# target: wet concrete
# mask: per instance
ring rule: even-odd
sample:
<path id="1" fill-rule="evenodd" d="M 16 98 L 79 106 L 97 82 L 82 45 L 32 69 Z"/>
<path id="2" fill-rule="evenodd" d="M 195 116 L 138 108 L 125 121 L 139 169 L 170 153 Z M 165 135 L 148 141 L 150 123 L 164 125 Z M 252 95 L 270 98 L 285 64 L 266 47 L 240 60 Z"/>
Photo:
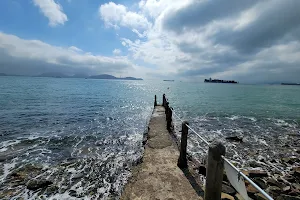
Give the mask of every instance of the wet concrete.
<path id="1" fill-rule="evenodd" d="M 121 197 L 122 200 L 141 199 L 157 200 L 164 199 L 172 200 L 189 199 L 202 199 L 194 189 L 180 168 L 177 167 L 177 162 L 179 155 L 178 149 L 166 128 L 167 124 L 165 117 L 165 110 L 163 106 L 156 106 L 153 112 L 149 125 L 149 130 L 147 143 L 145 145 L 145 149 L 143 161 L 140 165 L 134 167 L 132 176 L 125 187 Z"/>

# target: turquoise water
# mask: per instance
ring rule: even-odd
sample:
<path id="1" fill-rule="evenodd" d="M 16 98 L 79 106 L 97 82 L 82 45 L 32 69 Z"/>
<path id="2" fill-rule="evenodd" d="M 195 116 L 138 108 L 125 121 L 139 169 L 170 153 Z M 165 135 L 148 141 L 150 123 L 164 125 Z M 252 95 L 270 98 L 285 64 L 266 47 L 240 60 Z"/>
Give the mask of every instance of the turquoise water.
<path id="1" fill-rule="evenodd" d="M 298 134 L 300 129 L 300 87 L 294 86 L 268 85 L 241 85 L 180 82 L 99 80 L 87 79 L 42 78 L 20 77 L 0 77 L 0 190 L 4 192 L 10 185 L 8 178 L 9 173 L 15 169 L 20 168 L 27 163 L 34 163 L 43 166 L 44 170 L 42 175 L 51 179 L 55 176 L 54 182 L 64 189 L 48 195 L 59 198 L 71 198 L 68 191 L 75 190 L 80 197 L 100 198 L 117 197 L 130 174 L 130 166 L 135 164 L 142 155 L 142 148 L 141 143 L 153 106 L 154 94 L 158 95 L 159 103 L 162 98 L 162 94 L 165 93 L 176 113 L 181 118 L 189 121 L 192 127 L 200 134 L 210 141 L 216 138 L 221 139 L 227 145 L 229 158 L 246 165 L 247 161 L 243 152 L 261 149 L 265 158 L 279 155 L 276 149 L 287 140 L 287 134 Z M 189 153 L 200 159 L 205 149 L 195 136 L 190 134 Z M 244 143 L 239 145 L 226 142 L 225 137 L 231 135 L 237 135 L 244 138 Z M 28 195 L 33 198 L 36 193 L 27 191 L 25 187 L 20 186 L 14 196 L 21 196 Z M 61 163 L 71 162 L 75 165 L 61 170 Z M 180 121 L 174 118 L 176 130 L 180 129 Z M 81 179 L 72 180 L 77 173 L 84 175 Z M 58 169 L 62 171 L 59 176 L 55 173 Z M 295 146 L 299 144 L 290 144 Z"/>

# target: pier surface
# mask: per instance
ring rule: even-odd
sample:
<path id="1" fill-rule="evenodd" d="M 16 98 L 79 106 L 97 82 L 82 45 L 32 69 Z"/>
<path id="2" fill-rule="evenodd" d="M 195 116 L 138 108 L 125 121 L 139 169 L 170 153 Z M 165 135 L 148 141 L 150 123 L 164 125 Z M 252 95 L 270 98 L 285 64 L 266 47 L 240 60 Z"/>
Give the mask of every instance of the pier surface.
<path id="1" fill-rule="evenodd" d="M 167 129 L 167 124 L 165 114 L 165 108 L 162 106 L 155 106 L 149 125 L 148 139 L 145 145 L 145 150 L 143 160 L 144 161 L 133 169 L 132 176 L 125 187 L 120 200 L 143 199 L 155 200 L 166 199 L 171 200 L 192 199 L 194 200 L 201 199 L 193 188 L 181 169 L 177 167 L 177 163 L 179 155 L 178 149 Z"/>

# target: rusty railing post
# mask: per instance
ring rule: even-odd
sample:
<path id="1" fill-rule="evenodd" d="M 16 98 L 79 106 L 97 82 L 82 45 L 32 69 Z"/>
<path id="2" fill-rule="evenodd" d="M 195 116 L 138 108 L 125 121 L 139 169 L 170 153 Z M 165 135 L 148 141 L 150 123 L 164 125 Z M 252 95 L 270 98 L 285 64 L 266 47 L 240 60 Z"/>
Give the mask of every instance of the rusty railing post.
<path id="1" fill-rule="evenodd" d="M 163 107 L 167 108 L 166 107 L 166 101 L 165 94 L 163 94 Z"/>
<path id="2" fill-rule="evenodd" d="M 168 120 L 168 116 L 169 106 L 169 102 L 166 102 L 165 111 L 166 116 L 166 120 Z"/>
<path id="3" fill-rule="evenodd" d="M 207 200 L 221 200 L 222 185 L 223 177 L 224 165 L 224 161 L 222 157 L 221 158 L 222 154 L 224 157 L 226 151 L 225 147 L 221 142 L 217 141 L 215 141 L 209 145 L 208 157 L 208 161 L 206 171 L 206 179 L 205 192 L 204 199 Z"/>
<path id="4" fill-rule="evenodd" d="M 154 107 L 157 106 L 157 96 L 155 94 Z"/>
<path id="5" fill-rule="evenodd" d="M 168 105 L 167 119 L 167 130 L 170 131 L 171 131 L 172 117 L 172 110 Z"/>
<path id="6" fill-rule="evenodd" d="M 181 136 L 180 151 L 180 155 L 178 161 L 177 166 L 182 169 L 187 168 L 187 156 L 186 158 L 187 152 L 187 143 L 188 129 L 187 125 L 189 125 L 190 124 L 186 121 L 185 121 L 183 122 L 182 123 L 182 132 Z"/>

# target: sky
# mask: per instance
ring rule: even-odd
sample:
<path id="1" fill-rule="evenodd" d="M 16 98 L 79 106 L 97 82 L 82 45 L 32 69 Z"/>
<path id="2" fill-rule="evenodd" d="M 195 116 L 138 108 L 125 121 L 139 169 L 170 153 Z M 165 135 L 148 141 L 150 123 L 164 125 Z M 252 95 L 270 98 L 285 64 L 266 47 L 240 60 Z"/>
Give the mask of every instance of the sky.
<path id="1" fill-rule="evenodd" d="M 115 1 L 95 0 L 0 0 L 0 73 L 24 75 L 36 75 L 49 72 L 59 72 L 67 75 L 80 74 L 94 75 L 101 74 L 111 74 L 117 76 L 133 76 L 148 79 L 168 79 L 201 81 L 205 78 L 233 79 L 245 83 L 292 82 L 300 82 L 300 0 L 155 0 L 119 0 Z"/>

